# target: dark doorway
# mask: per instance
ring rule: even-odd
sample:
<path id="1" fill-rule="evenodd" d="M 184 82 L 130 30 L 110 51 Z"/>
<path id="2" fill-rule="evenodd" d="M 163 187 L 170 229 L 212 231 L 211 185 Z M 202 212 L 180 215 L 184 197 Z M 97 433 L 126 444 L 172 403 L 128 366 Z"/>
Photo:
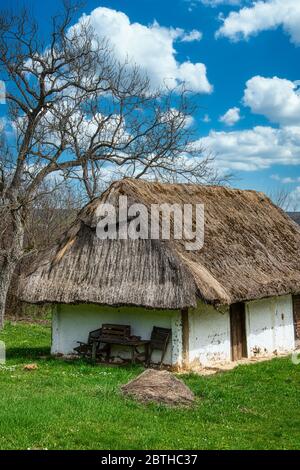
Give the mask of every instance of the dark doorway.
<path id="1" fill-rule="evenodd" d="M 294 326 L 295 336 L 296 346 L 299 346 L 300 344 L 300 295 L 296 295 L 298 296 L 293 296 L 293 304 L 294 322 Z"/>
<path id="2" fill-rule="evenodd" d="M 230 317 L 231 339 L 231 357 L 233 361 L 235 361 L 247 356 L 246 328 L 245 317 L 245 303 L 238 303 L 231 305 L 230 310 Z"/>

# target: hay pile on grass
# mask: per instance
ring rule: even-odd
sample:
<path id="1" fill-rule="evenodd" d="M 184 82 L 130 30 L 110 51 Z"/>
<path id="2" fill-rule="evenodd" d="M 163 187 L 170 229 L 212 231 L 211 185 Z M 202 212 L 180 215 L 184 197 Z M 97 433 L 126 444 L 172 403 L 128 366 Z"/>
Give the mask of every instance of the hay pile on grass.
<path id="1" fill-rule="evenodd" d="M 172 406 L 189 406 L 194 402 L 195 397 L 191 390 L 180 380 L 176 378 L 173 374 L 168 371 L 159 371 L 151 369 L 148 369 L 126 385 L 120 387 L 124 395 L 129 396 L 143 403 L 153 402 L 165 404 Z"/>

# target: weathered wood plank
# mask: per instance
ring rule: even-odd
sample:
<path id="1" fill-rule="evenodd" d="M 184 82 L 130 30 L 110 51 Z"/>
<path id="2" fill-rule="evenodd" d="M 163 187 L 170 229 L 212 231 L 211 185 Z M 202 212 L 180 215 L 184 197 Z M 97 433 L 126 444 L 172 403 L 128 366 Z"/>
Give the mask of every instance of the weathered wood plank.
<path id="1" fill-rule="evenodd" d="M 247 341 L 246 337 L 245 314 L 245 305 L 242 303 L 232 304 L 230 310 L 230 317 L 231 339 L 231 356 L 233 361 L 241 359 L 244 357 L 247 357 Z"/>
<path id="2" fill-rule="evenodd" d="M 296 340 L 300 340 L 300 295 L 295 295 L 297 296 L 293 296 L 293 304 L 294 320 L 295 334 L 295 338 Z"/>
<path id="3" fill-rule="evenodd" d="M 187 368 L 189 364 L 189 322 L 188 309 L 184 309 L 182 310 L 181 311 L 182 333 L 182 364 L 184 368 Z"/>

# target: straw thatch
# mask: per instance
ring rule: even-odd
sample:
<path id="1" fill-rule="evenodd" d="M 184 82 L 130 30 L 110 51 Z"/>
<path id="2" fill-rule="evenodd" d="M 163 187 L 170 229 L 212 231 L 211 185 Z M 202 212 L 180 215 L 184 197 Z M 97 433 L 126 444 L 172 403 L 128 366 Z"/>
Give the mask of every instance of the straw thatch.
<path id="1" fill-rule="evenodd" d="M 61 242 L 51 250 L 41 255 L 31 273 L 21 280 L 20 295 L 23 300 L 33 303 L 49 302 L 54 303 L 91 303 L 113 305 L 135 305 L 147 307 L 177 309 L 196 305 L 197 297 L 216 305 L 300 292 L 300 271 L 299 267 L 300 245 L 300 228 L 262 193 L 225 188 L 226 187 L 152 183 L 139 180 L 125 179 L 113 184 L 100 199 L 96 199 L 84 208 Z M 96 235 L 96 210 L 101 201 L 114 202 L 119 194 L 127 195 L 130 202 L 135 201 L 146 205 L 166 203 L 203 203 L 205 208 L 205 237 L 204 248 L 199 251 L 186 251 L 184 240 L 163 241 L 159 240 L 99 240 Z"/>

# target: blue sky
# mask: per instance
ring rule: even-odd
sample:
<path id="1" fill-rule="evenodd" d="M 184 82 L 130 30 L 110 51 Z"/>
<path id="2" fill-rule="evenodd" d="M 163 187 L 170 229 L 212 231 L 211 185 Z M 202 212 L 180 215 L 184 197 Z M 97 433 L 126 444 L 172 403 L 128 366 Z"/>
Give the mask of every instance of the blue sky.
<path id="1" fill-rule="evenodd" d="M 90 15 L 98 29 L 108 34 L 108 18 L 117 27 L 116 34 L 112 31 L 116 49 L 125 47 L 118 29 L 123 29 L 124 38 L 130 37 L 128 52 L 148 67 L 156 81 L 157 69 L 169 71 L 166 64 L 176 61 L 176 73 L 173 65 L 172 73 L 187 77 L 193 74 L 195 91 L 201 92 L 195 97 L 200 107 L 195 122 L 200 138 L 215 153 L 219 166 L 235 175 L 234 186 L 261 190 L 267 192 L 283 187 L 292 193 L 292 199 L 300 204 L 300 98 L 297 81 L 300 77 L 300 0 L 260 0 L 257 5 L 251 0 L 88 0 L 85 5 L 78 13 L 78 17 L 83 13 Z M 30 0 L 25 3 L 30 5 L 47 35 L 49 26 L 48 18 L 59 9 L 60 0 Z M 165 58 L 163 48 L 158 48 L 150 58 L 152 44 L 165 38 L 170 42 Z M 204 64 L 207 70 L 199 69 L 194 64 Z M 12 6 L 10 1 L 2 0 L 2 4 Z M 191 68 L 181 67 L 182 64 L 190 64 Z M 198 80 L 202 72 L 203 81 Z"/>

